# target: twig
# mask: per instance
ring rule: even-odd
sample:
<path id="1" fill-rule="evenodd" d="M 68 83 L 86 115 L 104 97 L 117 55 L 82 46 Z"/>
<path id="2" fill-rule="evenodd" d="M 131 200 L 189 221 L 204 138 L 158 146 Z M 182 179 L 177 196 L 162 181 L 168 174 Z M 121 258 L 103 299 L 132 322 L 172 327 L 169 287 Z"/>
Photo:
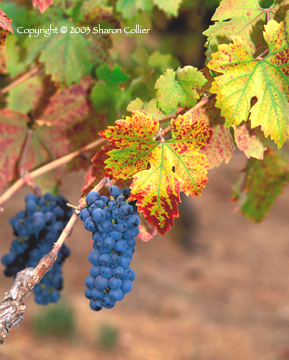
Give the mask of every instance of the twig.
<path id="1" fill-rule="evenodd" d="M 31 70 L 20 77 L 12 82 L 1 90 L 0 91 L 0 96 L 6 93 L 13 88 L 26 80 L 34 75 L 38 72 L 42 65 L 38 65 Z"/>
<path id="2" fill-rule="evenodd" d="M 26 307 L 22 300 L 30 295 L 35 285 L 39 283 L 43 276 L 51 269 L 64 242 L 71 232 L 74 225 L 78 218 L 79 211 L 86 205 L 86 199 L 84 198 L 79 201 L 77 209 L 71 217 L 56 243 L 54 245 L 51 251 L 41 259 L 36 267 L 34 268 L 29 267 L 17 273 L 15 280 L 9 292 L 5 294 L 0 304 L 0 344 L 4 344 L 4 339 L 8 336 L 11 327 L 16 327 L 23 320 Z M 107 178 L 103 178 L 100 183 L 96 185 L 92 191 L 98 191 L 107 183 Z"/>
<path id="3" fill-rule="evenodd" d="M 87 145 L 76 151 L 64 156 L 49 163 L 35 170 L 28 174 L 26 174 L 26 178 L 21 178 L 16 181 L 0 198 L 0 207 L 2 207 L 5 202 L 15 193 L 23 186 L 27 183 L 27 177 L 28 175 L 30 180 L 35 178 L 47 172 L 67 163 L 84 152 L 100 145 L 106 142 L 106 139 L 101 138 Z"/>

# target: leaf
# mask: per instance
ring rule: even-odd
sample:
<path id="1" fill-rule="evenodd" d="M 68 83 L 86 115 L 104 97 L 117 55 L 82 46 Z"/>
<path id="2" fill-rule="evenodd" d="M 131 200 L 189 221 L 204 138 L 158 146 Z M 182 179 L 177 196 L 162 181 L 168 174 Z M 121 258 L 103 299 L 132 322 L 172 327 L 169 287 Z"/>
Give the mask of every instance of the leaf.
<path id="1" fill-rule="evenodd" d="M 88 90 L 92 84 L 92 80 L 89 76 L 81 80 L 79 84 L 70 86 L 59 90 L 51 97 L 48 105 L 44 111 L 40 119 L 41 123 L 47 124 L 48 126 L 53 125 L 64 128 L 70 127 L 75 123 L 81 122 L 88 114 L 90 111 L 90 106 L 88 102 Z"/>
<path id="2" fill-rule="evenodd" d="M 3 109 L 5 110 L 0 110 L 0 146 L 1 150 L 0 157 L 0 165 L 1 169 L 0 176 L 0 190 L 4 189 L 8 184 L 15 176 L 16 164 L 19 159 L 25 139 L 27 135 L 27 123 L 29 122 L 29 118 L 24 114 L 7 109 Z"/>
<path id="3" fill-rule="evenodd" d="M 13 88 L 9 91 L 8 102 L 8 107 L 13 110 L 17 110 L 26 113 L 30 112 L 37 104 L 44 91 L 43 86 L 42 77 L 33 77 L 28 79 L 24 82 Z"/>
<path id="4" fill-rule="evenodd" d="M 20 53 L 20 48 L 17 44 L 18 39 L 17 38 L 14 34 L 8 36 L 5 43 L 5 53 L 9 61 L 7 61 L 7 68 L 9 73 L 12 77 L 17 75 L 22 72 L 26 69 L 26 66 L 24 62 L 21 62 Z"/>
<path id="5" fill-rule="evenodd" d="M 139 9 L 140 10 L 148 12 L 151 12 L 153 8 L 153 3 L 149 0 L 117 0 L 116 3 L 116 11 L 122 13 L 123 18 L 128 19 L 129 19 L 135 16 Z"/>
<path id="6" fill-rule="evenodd" d="M 234 37 L 234 43 L 230 45 L 220 45 L 218 52 L 212 55 L 214 59 L 207 65 L 210 69 L 224 74 L 224 75 L 216 77 L 210 92 L 217 94 L 217 99 L 216 106 L 221 108 L 221 113 L 226 119 L 225 126 L 239 125 L 243 121 L 247 120 L 250 112 L 250 117 L 252 129 L 260 125 L 265 137 L 270 136 L 280 148 L 289 135 L 288 121 L 289 107 L 288 103 L 289 89 L 289 67 L 288 60 L 289 46 L 287 42 L 283 23 L 279 24 L 272 19 L 265 28 L 264 37 L 269 46 L 269 55 L 263 59 L 254 59 L 250 53 L 247 45 L 238 37 Z M 252 106 L 252 101 L 257 98 L 257 102 Z"/>
<path id="7" fill-rule="evenodd" d="M 32 0 L 33 7 L 34 6 L 38 6 L 41 13 L 44 13 L 47 9 L 49 5 L 52 5 L 53 1 L 54 0 Z"/>
<path id="8" fill-rule="evenodd" d="M 266 147 L 259 138 L 256 134 L 258 132 L 253 129 L 250 129 L 246 123 L 242 123 L 241 125 L 237 126 L 235 125 L 233 126 L 235 134 L 235 140 L 239 150 L 243 151 L 248 158 L 253 157 L 257 159 L 262 160 L 264 156 L 264 152 L 266 149 Z"/>
<path id="9" fill-rule="evenodd" d="M 150 115 L 151 115 L 153 119 L 158 120 L 162 119 L 165 115 L 157 108 L 157 101 L 156 99 L 152 99 L 149 103 L 144 104 L 141 99 L 137 98 L 137 99 L 130 102 L 127 108 L 127 110 L 132 112 L 135 111 L 143 111 L 145 114 Z"/>
<path id="10" fill-rule="evenodd" d="M 94 87 L 91 94 L 91 98 L 94 108 L 100 113 L 106 112 L 107 121 L 109 125 L 113 125 L 115 121 L 119 116 L 119 110 L 123 110 L 123 103 L 126 99 L 126 95 L 124 91 L 120 88 L 120 84 L 125 81 L 129 78 L 122 70 L 118 65 L 115 65 L 112 71 L 106 63 L 97 69 L 97 74 L 100 81 Z"/>
<path id="11" fill-rule="evenodd" d="M 26 39 L 25 44 L 28 48 L 27 63 L 31 62 L 40 53 L 39 61 L 45 63 L 45 70 L 46 74 L 51 75 L 53 81 L 64 83 L 68 85 L 72 84 L 73 82 L 78 83 L 82 77 L 84 77 L 90 73 L 93 66 L 97 64 L 101 61 L 105 61 L 108 57 L 107 49 L 111 46 L 111 42 L 107 40 L 107 36 L 99 34 L 98 36 L 88 36 L 82 33 L 71 33 L 71 27 L 75 27 L 74 22 L 63 21 L 55 25 L 51 25 L 52 29 L 60 29 L 64 27 L 68 30 L 64 33 L 59 32 L 50 34 L 50 37 L 32 37 Z"/>
<path id="12" fill-rule="evenodd" d="M 176 17 L 178 14 L 178 10 L 182 0 L 153 0 L 153 3 L 166 13 L 168 16 L 172 16 L 171 15 Z"/>
<path id="13" fill-rule="evenodd" d="M 206 175 L 209 164 L 204 155 L 197 151 L 201 149 L 210 141 L 212 133 L 202 120 L 193 124 L 189 116 L 180 116 L 172 122 L 172 139 L 164 142 L 153 140 L 159 129 L 159 124 L 148 115 L 138 112 L 134 112 L 131 118 L 126 116 L 126 120 L 118 120 L 115 126 L 109 126 L 107 130 L 100 132 L 101 136 L 107 139 L 114 148 L 109 154 L 110 158 L 106 162 L 106 176 L 125 179 L 133 176 L 131 200 L 137 200 L 138 211 L 143 211 L 148 221 L 158 228 L 159 232 L 163 235 L 173 224 L 173 219 L 179 215 L 177 205 L 180 200 L 179 195 L 181 190 L 187 194 L 199 196 L 207 180 Z"/>
<path id="14" fill-rule="evenodd" d="M 143 213 L 140 213 L 139 215 L 141 222 L 139 226 L 139 231 L 140 229 L 138 236 L 141 240 L 146 242 L 150 240 L 153 236 L 157 234 L 157 230 L 156 227 L 149 223 L 145 217 L 144 218 Z"/>
<path id="15" fill-rule="evenodd" d="M 196 101 L 199 97 L 198 93 L 192 88 L 197 88 L 202 86 L 206 82 L 205 78 L 201 72 L 198 72 L 196 68 L 189 66 L 185 66 L 183 69 L 179 68 L 175 73 L 172 69 L 168 69 L 156 82 L 155 87 L 157 90 L 156 92 L 159 106 L 164 113 L 167 114 L 174 110 L 176 110 L 179 105 L 183 107 L 190 107 L 195 105 Z"/>
<path id="16" fill-rule="evenodd" d="M 196 121 L 203 119 L 205 123 L 210 125 L 209 129 L 210 128 L 213 132 L 212 138 L 208 144 L 201 152 L 206 155 L 209 162 L 211 168 L 219 166 L 222 162 L 228 163 L 234 154 L 234 145 L 232 136 L 229 128 L 224 126 L 224 118 L 221 117 L 221 113 L 219 109 L 215 107 L 215 99 L 212 99 L 204 106 L 200 108 L 193 112 L 193 120 Z"/>
<path id="17" fill-rule="evenodd" d="M 244 0 L 240 2 L 239 0 L 223 0 L 212 18 L 212 20 L 216 23 L 208 28 L 203 34 L 209 37 L 206 46 L 208 47 L 207 56 L 209 61 L 211 58 L 211 53 L 217 52 L 217 45 L 221 43 L 223 44 L 231 42 L 233 36 L 237 35 L 242 37 L 247 43 L 251 53 L 254 53 L 258 48 L 260 54 L 264 49 L 265 43 L 260 30 L 264 26 L 266 18 L 266 9 L 261 8 L 259 4 L 259 0 Z M 275 0 L 273 5 L 269 9 L 270 18 L 275 19 L 279 22 L 284 19 L 284 17 L 288 8 L 289 0 Z"/>
<path id="18" fill-rule="evenodd" d="M 101 149 L 97 151 L 93 158 L 92 157 L 91 161 L 93 164 L 88 173 L 84 176 L 85 181 L 81 190 L 82 194 L 82 197 L 86 196 L 103 178 L 105 173 L 105 160 L 107 160 L 109 156 L 106 154 L 113 149 L 111 145 L 106 145 L 101 147 Z"/>
<path id="19" fill-rule="evenodd" d="M 5 43 L 6 37 L 9 32 L 12 32 L 13 34 L 13 30 L 11 24 L 11 19 L 8 17 L 7 16 L 1 8 L 0 10 L 0 46 L 3 46 Z"/>
<path id="20" fill-rule="evenodd" d="M 5 53 L 5 47 L 1 46 L 3 47 L 0 47 L 0 74 L 6 74 L 8 72 L 7 65 L 7 57 Z"/>
<path id="21" fill-rule="evenodd" d="M 284 187 L 289 180 L 289 160 L 287 155 L 281 151 L 278 151 L 270 147 L 265 152 L 263 161 L 251 158 L 248 162 L 242 181 L 236 185 L 233 197 L 233 201 L 243 201 L 239 204 L 242 213 L 246 215 L 251 221 L 260 222 L 268 212 L 278 195 L 282 192 Z"/>

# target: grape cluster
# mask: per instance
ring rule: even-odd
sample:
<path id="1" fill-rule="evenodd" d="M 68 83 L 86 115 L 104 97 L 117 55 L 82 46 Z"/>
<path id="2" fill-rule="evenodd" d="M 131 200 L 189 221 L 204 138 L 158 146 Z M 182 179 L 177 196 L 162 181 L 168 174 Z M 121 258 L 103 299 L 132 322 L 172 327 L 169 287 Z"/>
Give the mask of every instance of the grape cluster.
<path id="1" fill-rule="evenodd" d="M 53 245 L 57 240 L 62 231 L 66 225 L 73 212 L 72 209 L 67 207 L 67 201 L 64 197 L 60 196 L 53 197 L 49 192 L 42 198 L 30 192 L 25 198 L 25 210 L 18 212 L 16 216 L 9 219 L 10 224 L 12 225 L 14 234 L 17 238 L 12 243 L 9 254 L 5 254 L 2 258 L 2 263 L 6 268 L 4 272 L 5 276 L 15 276 L 20 271 L 28 267 L 36 267 L 42 257 L 51 251 Z M 51 302 L 56 303 L 60 297 L 59 291 L 63 288 L 63 279 L 61 270 L 64 260 L 70 254 L 70 250 L 64 243 L 52 268 L 43 276 L 39 284 L 35 285 L 34 289 L 35 299 L 36 303 L 46 305 Z"/>
<path id="2" fill-rule="evenodd" d="M 120 189 L 114 185 L 109 188 L 110 195 L 115 200 L 109 200 L 107 196 L 102 196 L 97 192 L 91 192 L 86 196 L 87 207 L 80 211 L 79 217 L 84 223 L 84 228 L 93 233 L 92 237 L 94 241 L 93 245 L 94 249 L 88 256 L 88 260 L 92 265 L 90 269 L 90 275 L 86 277 L 85 282 L 86 288 L 85 295 L 90 301 L 91 310 L 98 311 L 104 307 L 109 309 L 114 307 L 116 301 L 120 301 L 124 298 L 125 294 L 131 291 L 135 277 L 134 271 L 130 269 L 129 265 L 135 250 L 134 247 L 136 242 L 135 238 L 139 232 L 138 228 L 140 221 L 136 206 L 126 202 L 131 193 L 129 188 Z"/>

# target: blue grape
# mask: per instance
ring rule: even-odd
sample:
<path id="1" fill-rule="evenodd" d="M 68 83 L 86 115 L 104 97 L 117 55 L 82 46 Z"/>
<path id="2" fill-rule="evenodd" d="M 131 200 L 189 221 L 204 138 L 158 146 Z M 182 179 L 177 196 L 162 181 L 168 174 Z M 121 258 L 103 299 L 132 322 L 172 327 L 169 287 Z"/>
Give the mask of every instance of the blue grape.
<path id="1" fill-rule="evenodd" d="M 115 198 L 116 198 L 121 194 L 121 190 L 119 189 L 120 188 L 114 185 L 113 185 L 109 187 L 109 191 L 111 196 Z"/>
<path id="2" fill-rule="evenodd" d="M 93 192 L 88 194 L 86 198 L 89 208 L 81 210 L 79 217 L 84 223 L 86 229 L 93 232 L 93 246 L 94 250 L 89 254 L 89 260 L 92 265 L 90 271 L 90 275 L 86 278 L 85 282 L 87 289 L 85 296 L 91 300 L 90 305 L 93 310 L 99 310 L 103 307 L 110 309 L 115 306 L 115 302 L 123 299 L 126 293 L 132 291 L 132 282 L 135 278 L 135 274 L 129 267 L 134 251 L 135 242 L 134 238 L 138 232 L 139 219 L 134 202 L 127 203 L 126 199 L 130 196 L 130 188 L 120 190 L 116 185 L 109 188 L 110 193 L 114 200 L 109 200 L 108 197 L 96 195 Z M 90 225 L 92 221 L 94 225 Z"/>
<path id="3" fill-rule="evenodd" d="M 124 294 L 129 293 L 132 289 L 133 285 L 131 281 L 128 279 L 124 279 L 126 280 L 122 280 L 122 283 L 120 288 Z"/>
<path id="4" fill-rule="evenodd" d="M 72 210 L 66 206 L 67 200 L 61 196 L 52 197 L 54 196 L 48 193 L 42 198 L 34 194 L 27 194 L 25 198 L 25 210 L 18 212 L 16 216 L 10 219 L 9 222 L 13 228 L 13 232 L 18 238 L 14 240 L 10 249 L 10 253 L 3 256 L 2 261 L 6 267 L 3 273 L 7 276 L 16 276 L 16 273 L 28 267 L 36 267 L 42 257 L 49 252 L 72 214 Z M 63 278 L 61 274 L 62 264 L 70 252 L 69 248 L 63 245 L 55 262 L 49 272 L 44 275 L 39 284 L 34 287 L 35 301 L 39 304 L 46 305 L 51 302 L 56 302 L 60 299 L 60 294 L 59 290 L 63 288 Z"/>

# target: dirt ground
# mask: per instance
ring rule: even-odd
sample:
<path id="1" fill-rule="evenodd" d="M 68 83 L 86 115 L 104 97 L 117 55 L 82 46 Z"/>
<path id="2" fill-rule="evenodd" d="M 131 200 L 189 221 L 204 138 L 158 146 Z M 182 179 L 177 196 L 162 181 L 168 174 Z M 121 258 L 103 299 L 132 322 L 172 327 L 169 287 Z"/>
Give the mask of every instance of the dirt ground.
<path id="1" fill-rule="evenodd" d="M 0 360 L 62 360 L 67 359 L 102 360 L 289 360 L 289 235 L 288 207 L 289 199 L 289 187 L 285 189 L 262 224 L 251 223 L 239 213 L 234 213 L 235 204 L 230 203 L 232 187 L 246 161 L 242 154 L 237 153 L 231 162 L 209 172 L 209 181 L 201 197 L 188 200 L 181 210 L 184 216 L 177 223 L 176 227 L 164 237 L 158 235 L 146 244 L 138 239 L 135 255 L 131 265 L 137 275 L 132 292 L 114 308 L 95 313 L 90 310 L 88 301 L 84 296 L 84 280 L 89 272 L 88 254 L 92 248 L 91 236 L 83 228 L 79 220 L 67 243 L 73 252 L 64 267 L 65 286 L 61 303 L 70 305 L 74 311 L 76 332 L 74 336 L 67 340 L 50 336 L 39 338 L 33 330 L 33 316 L 48 309 L 35 304 L 32 296 L 26 300 L 27 310 L 24 319 L 18 328 L 12 329 L 7 341 L 0 349 Z M 13 236 L 7 219 L 23 208 L 26 188 L 8 202 L 0 219 L 0 254 L 7 253 Z M 73 203 L 77 203 L 84 173 L 66 175 L 61 192 Z M 102 350 L 96 340 L 99 330 L 104 324 L 118 330 L 119 336 L 117 344 L 110 350 Z M 1 264 L 0 285 L 1 297 L 10 287 L 13 279 L 4 277 Z"/>

